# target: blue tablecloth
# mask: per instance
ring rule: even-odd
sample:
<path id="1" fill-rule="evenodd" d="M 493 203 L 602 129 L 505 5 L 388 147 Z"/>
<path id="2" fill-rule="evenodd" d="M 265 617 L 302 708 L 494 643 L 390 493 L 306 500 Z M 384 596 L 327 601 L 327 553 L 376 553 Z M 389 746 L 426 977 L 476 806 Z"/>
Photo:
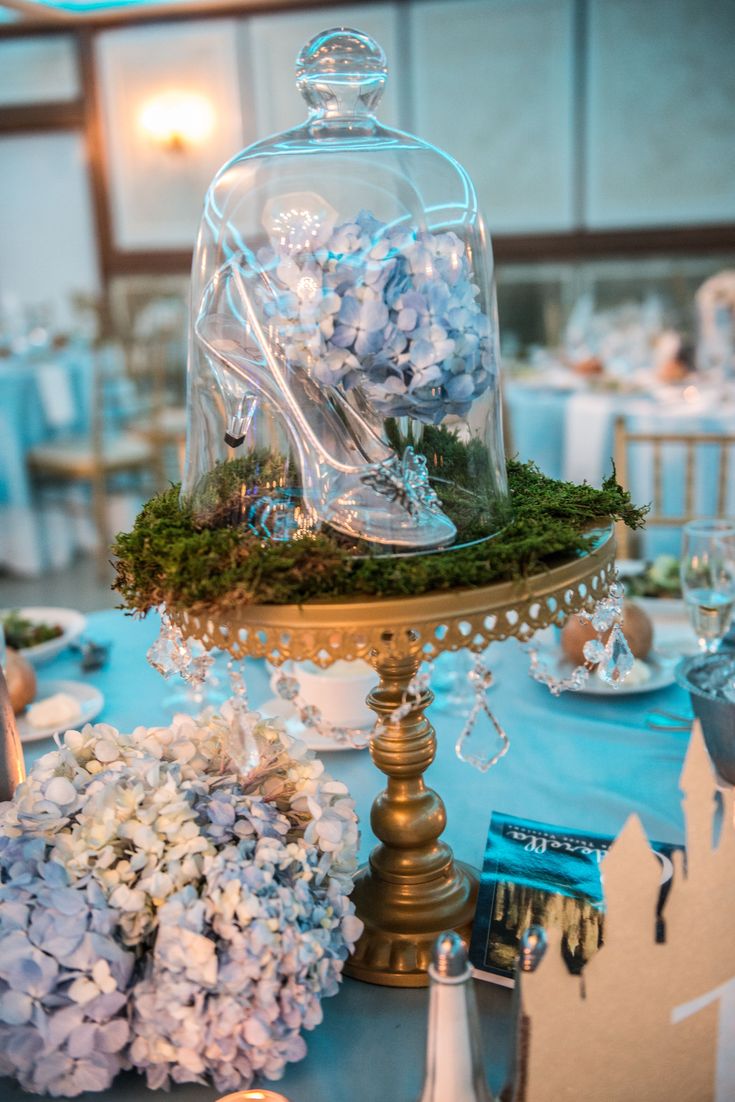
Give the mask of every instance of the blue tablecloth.
<path id="1" fill-rule="evenodd" d="M 20 574 L 37 575 L 49 566 L 63 566 L 75 549 L 75 530 L 67 515 L 65 524 L 54 524 L 54 518 L 42 517 L 34 500 L 27 465 L 27 456 L 30 449 L 57 434 L 78 434 L 88 431 L 91 412 L 91 356 L 87 346 L 71 345 L 64 349 L 41 351 L 0 360 L 0 566 Z M 47 374 L 48 367 L 57 372 L 55 376 Z"/>
<path id="2" fill-rule="evenodd" d="M 687 738 L 680 733 L 651 732 L 642 721 L 653 706 L 682 713 L 690 710 L 687 696 L 676 686 L 640 695 L 599 697 L 568 693 L 555 697 L 528 676 L 528 658 L 513 641 L 492 645 L 486 653 L 496 679 L 487 700 L 512 739 L 510 752 L 497 766 L 484 775 L 456 758 L 453 747 L 462 725 L 461 717 L 443 712 L 441 694 L 430 712 L 439 733 L 437 759 L 426 776 L 446 800 L 448 811 L 447 837 L 461 858 L 480 865 L 486 828 L 492 809 L 567 826 L 615 833 L 632 810 L 640 814 L 651 836 L 667 841 L 681 841 L 681 818 L 676 785 Z M 113 642 L 109 667 L 87 677 L 105 696 L 105 707 L 97 722 L 108 722 L 123 730 L 166 722 L 171 716 L 163 702 L 176 683 L 166 681 L 146 663 L 145 652 L 158 631 L 155 615 L 139 622 L 114 609 L 90 615 L 88 633 L 94 639 Z M 351 786 L 363 824 L 363 855 L 370 849 L 368 808 L 382 781 L 365 752 L 346 751 L 323 754 L 329 769 Z M 272 696 L 264 663 L 250 660 L 245 664 L 252 705 L 256 706 Z M 80 679 L 78 659 L 70 651 L 39 669 L 39 678 Z M 27 746 L 29 761 L 48 748 L 48 741 Z"/>
<path id="3" fill-rule="evenodd" d="M 731 395 L 695 386 L 657 387 L 647 393 L 595 390 L 582 386 L 566 389 L 544 385 L 543 378 L 533 382 L 510 379 L 504 387 L 511 450 L 523 460 L 533 459 L 548 476 L 599 485 L 612 469 L 615 418 L 624 416 L 629 431 L 660 433 L 735 433 L 735 406 Z M 663 457 L 663 507 L 668 516 L 682 516 L 685 511 L 685 449 L 676 445 L 666 445 Z M 695 471 L 695 503 L 698 516 L 717 515 L 717 502 L 719 449 L 709 446 L 698 458 Z M 629 450 L 629 488 L 635 502 L 649 503 L 654 495 L 651 448 L 643 445 Z M 652 529 L 642 534 L 639 553 L 649 559 L 660 553 L 679 554 L 681 532 L 675 528 Z M 735 480 L 731 478 L 725 515 L 735 515 Z"/>
<path id="4" fill-rule="evenodd" d="M 496 676 L 488 701 L 511 737 L 511 751 L 485 775 L 458 760 L 453 747 L 464 718 L 441 710 L 441 696 L 429 712 L 438 732 L 437 757 L 426 778 L 446 802 L 448 822 L 445 836 L 459 858 L 480 866 L 487 828 L 492 810 L 565 826 L 615 833 L 632 811 L 638 813 L 652 838 L 681 843 L 683 828 L 678 781 L 687 742 L 687 733 L 647 730 L 643 719 L 653 706 L 684 713 L 689 709 L 687 696 L 675 685 L 646 695 L 595 697 L 567 693 L 556 699 L 527 675 L 528 658 L 512 642 L 490 646 L 487 656 Z M 419 1097 L 426 1027 L 426 991 L 392 990 L 346 980 L 338 997 L 324 1001 L 325 1022 L 307 1038 L 310 1053 L 302 1063 L 291 1066 L 277 1088 L 295 1102 L 336 1102 L 348 1097 L 358 1102 Z M 145 652 L 158 630 L 155 617 L 136 622 L 116 610 L 91 614 L 88 635 L 113 644 L 109 667 L 88 677 L 106 696 L 100 720 L 124 729 L 165 722 L 169 718 L 162 699 L 171 688 L 146 664 Z M 327 770 L 350 786 L 362 824 L 361 854 L 365 858 L 374 842 L 369 829 L 369 807 L 383 783 L 366 750 L 322 754 Z M 504 1081 L 508 1033 L 509 992 L 490 984 L 477 984 L 491 1085 L 496 1092 Z M 112 1102 L 133 1102 L 150 1096 L 137 1076 L 123 1076 L 105 1097 Z M 39 670 L 41 678 L 80 679 L 78 660 L 68 652 Z M 247 676 L 254 705 L 271 694 L 263 662 L 247 662 Z M 209 1088 L 189 1086 L 176 1089 L 174 1097 L 185 1102 L 211 1102 L 218 1093 Z M 21 1090 L 4 1080 L 0 1089 L 3 1102 L 21 1102 Z M 28 763 L 51 747 L 46 741 L 27 746 Z"/>

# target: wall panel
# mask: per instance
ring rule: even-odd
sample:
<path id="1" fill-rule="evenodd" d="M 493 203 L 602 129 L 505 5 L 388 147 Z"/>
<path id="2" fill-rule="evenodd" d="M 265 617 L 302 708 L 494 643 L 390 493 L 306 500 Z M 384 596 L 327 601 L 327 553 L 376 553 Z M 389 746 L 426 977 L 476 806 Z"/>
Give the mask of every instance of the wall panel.
<path id="1" fill-rule="evenodd" d="M 53 303 L 59 320 L 68 321 L 70 314 L 69 297 L 75 292 L 95 293 L 99 287 L 93 224 L 82 135 L 72 132 L 0 136 L 0 294 L 27 304 Z"/>
<path id="2" fill-rule="evenodd" d="M 459 0 L 455 2 L 423 2 L 412 7 L 413 105 L 417 132 L 452 153 L 472 175 L 491 231 L 518 232 L 567 229 L 573 224 L 573 0 Z"/>
<path id="3" fill-rule="evenodd" d="M 70 34 L 12 39 L 0 42 L 0 107 L 23 104 L 69 101 L 77 97 L 80 91 L 76 47 L 74 36 Z"/>
<path id="4" fill-rule="evenodd" d="M 587 139 L 587 223 L 592 228 L 728 221 L 735 221 L 735 2 L 728 0 L 589 0 L 589 37 Z"/>
<path id="5" fill-rule="evenodd" d="M 219 19 L 136 27 L 105 32 L 97 40 L 97 60 L 101 84 L 114 242 L 122 250 L 188 248 L 194 241 L 206 190 L 216 170 L 242 148 L 242 133 L 235 22 Z M 141 112 L 151 99 L 172 89 L 203 96 L 211 105 L 214 122 L 207 139 L 176 152 L 156 144 L 141 126 Z"/>

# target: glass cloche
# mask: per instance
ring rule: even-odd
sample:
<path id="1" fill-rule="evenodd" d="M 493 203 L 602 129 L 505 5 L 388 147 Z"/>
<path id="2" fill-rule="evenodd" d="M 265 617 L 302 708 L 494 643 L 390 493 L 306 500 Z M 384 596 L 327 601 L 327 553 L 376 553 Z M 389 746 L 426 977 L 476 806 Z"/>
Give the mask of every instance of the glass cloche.
<path id="1" fill-rule="evenodd" d="M 194 259 L 189 362 L 189 423 L 183 492 L 201 525 L 234 525 L 263 539 L 291 540 L 324 530 L 359 554 L 401 554 L 460 546 L 492 536 L 506 522 L 507 492 L 501 421 L 497 322 L 490 247 L 472 183 L 457 161 L 420 139 L 380 125 L 374 114 L 388 75 L 384 52 L 368 35 L 342 28 L 322 32 L 303 48 L 297 60 L 296 80 L 310 111 L 304 124 L 246 148 L 219 172 L 209 189 Z"/>

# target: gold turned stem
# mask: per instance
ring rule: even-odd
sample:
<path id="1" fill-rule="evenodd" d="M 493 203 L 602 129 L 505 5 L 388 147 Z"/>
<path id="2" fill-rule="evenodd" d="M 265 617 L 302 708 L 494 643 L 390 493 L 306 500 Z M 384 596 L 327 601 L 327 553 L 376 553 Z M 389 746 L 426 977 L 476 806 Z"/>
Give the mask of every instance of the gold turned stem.
<path id="1" fill-rule="evenodd" d="M 409 699 L 410 709 L 399 720 L 392 717 L 404 702 L 407 690 L 420 665 L 421 656 L 414 647 L 408 654 L 380 653 L 372 657 L 381 684 L 368 696 L 368 704 L 378 715 L 381 729 L 369 746 L 374 763 L 388 778 L 386 789 L 376 797 L 371 813 L 371 826 L 379 842 L 370 855 L 368 865 L 359 871 L 352 899 L 366 928 L 345 968 L 346 974 L 370 982 L 395 986 L 426 986 L 433 942 L 443 930 L 454 929 L 468 939 L 474 910 L 477 880 L 473 870 L 455 862 L 450 847 L 439 839 L 447 821 L 444 805 L 438 794 L 424 784 L 423 774 L 435 758 L 436 734 L 424 713 L 434 696 L 427 688 Z"/>
<path id="2" fill-rule="evenodd" d="M 0 666 L 0 802 L 10 801 L 16 788 L 25 778 L 25 769 L 23 753 L 15 718 L 2 668 Z"/>

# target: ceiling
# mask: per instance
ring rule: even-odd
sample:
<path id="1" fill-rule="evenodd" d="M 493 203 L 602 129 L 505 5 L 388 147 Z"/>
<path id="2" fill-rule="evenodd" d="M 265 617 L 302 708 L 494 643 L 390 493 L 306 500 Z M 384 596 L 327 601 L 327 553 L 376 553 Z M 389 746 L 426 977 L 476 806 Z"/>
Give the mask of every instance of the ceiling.
<path id="1" fill-rule="evenodd" d="M 4 0 L 0 5 L 0 24 L 20 24 L 30 26 L 35 23 L 48 23 L 117 22 L 179 11 L 195 13 L 231 8 L 243 11 L 251 8 L 272 9 L 307 6 L 312 0 L 232 0 Z"/>

